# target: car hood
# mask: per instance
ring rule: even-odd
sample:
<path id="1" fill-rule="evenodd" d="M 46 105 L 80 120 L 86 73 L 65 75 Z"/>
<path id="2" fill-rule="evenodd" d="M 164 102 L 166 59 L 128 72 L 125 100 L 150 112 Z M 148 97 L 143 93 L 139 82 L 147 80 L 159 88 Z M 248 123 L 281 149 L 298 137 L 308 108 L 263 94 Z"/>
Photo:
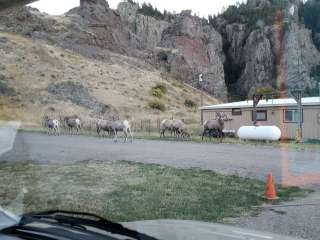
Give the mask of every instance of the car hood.
<path id="1" fill-rule="evenodd" d="M 151 220 L 149 221 L 142 221 L 123 223 L 124 226 L 133 230 L 144 233 L 159 239 L 164 240 L 193 240 L 197 239 L 206 240 L 297 240 L 297 238 L 293 238 L 274 234 L 250 230 L 243 229 L 226 225 L 216 224 L 194 221 L 170 220 Z"/>
<path id="2" fill-rule="evenodd" d="M 20 219 L 20 217 L 16 216 L 13 214 L 5 210 L 0 206 L 0 231 L 6 228 L 17 225 L 19 223 Z"/>

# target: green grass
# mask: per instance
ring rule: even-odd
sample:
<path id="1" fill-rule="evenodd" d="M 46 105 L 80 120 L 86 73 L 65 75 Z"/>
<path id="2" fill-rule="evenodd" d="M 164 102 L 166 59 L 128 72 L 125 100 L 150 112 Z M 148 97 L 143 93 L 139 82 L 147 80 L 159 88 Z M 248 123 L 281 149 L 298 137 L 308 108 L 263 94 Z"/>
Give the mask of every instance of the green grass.
<path id="1" fill-rule="evenodd" d="M 236 217 L 247 211 L 253 206 L 261 205 L 264 201 L 261 197 L 264 191 L 264 182 L 235 176 L 227 176 L 206 170 L 194 169 L 178 169 L 159 165 L 120 161 L 109 162 L 87 161 L 68 165 L 58 164 L 38 164 L 30 162 L 20 163 L 0 163 L 0 205 L 17 213 L 55 209 L 81 211 L 95 213 L 114 221 L 127 221 L 153 219 L 182 219 L 215 222 L 221 221 L 225 218 Z M 282 188 L 278 186 L 280 201 L 304 196 L 310 191 L 297 188 Z"/>

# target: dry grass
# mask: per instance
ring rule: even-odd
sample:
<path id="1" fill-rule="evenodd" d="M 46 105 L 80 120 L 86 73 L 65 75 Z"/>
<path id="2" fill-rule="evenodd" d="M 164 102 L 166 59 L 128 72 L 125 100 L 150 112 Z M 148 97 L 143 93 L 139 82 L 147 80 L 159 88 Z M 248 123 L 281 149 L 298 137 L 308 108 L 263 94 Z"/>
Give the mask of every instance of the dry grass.
<path id="1" fill-rule="evenodd" d="M 200 91 L 173 79 L 166 80 L 162 78 L 160 72 L 149 66 L 145 68 L 146 64 L 137 59 L 115 54 L 110 52 L 110 62 L 97 61 L 54 46 L 48 45 L 40 40 L 34 40 L 10 33 L 0 32 L 0 37 L 8 39 L 5 45 L 8 50 L 4 52 L 0 49 L 3 60 L 1 63 L 5 66 L 4 74 L 10 78 L 9 83 L 18 93 L 19 100 L 24 105 L 17 107 L 9 103 L 13 100 L 1 98 L 0 118 L 17 120 L 38 122 L 38 118 L 46 113 L 52 115 L 76 113 L 84 118 L 89 117 L 90 110 L 56 99 L 52 102 L 47 103 L 40 100 L 48 97 L 47 87 L 49 83 L 57 83 L 67 81 L 79 82 L 88 89 L 90 94 L 100 102 L 111 106 L 118 111 L 120 116 L 132 119 L 154 119 L 175 116 L 180 117 L 182 116 L 199 121 L 199 112 L 188 109 L 184 104 L 186 98 L 196 102 L 200 102 Z M 156 84 L 164 84 L 168 90 L 161 100 L 168 111 L 161 112 L 150 109 L 147 104 L 157 98 L 150 95 L 150 91 Z M 204 100 L 205 104 L 213 104 L 218 100 L 206 95 Z M 52 107 L 56 108 L 54 112 L 48 110 Z M 34 109 L 32 117 L 29 113 Z"/>

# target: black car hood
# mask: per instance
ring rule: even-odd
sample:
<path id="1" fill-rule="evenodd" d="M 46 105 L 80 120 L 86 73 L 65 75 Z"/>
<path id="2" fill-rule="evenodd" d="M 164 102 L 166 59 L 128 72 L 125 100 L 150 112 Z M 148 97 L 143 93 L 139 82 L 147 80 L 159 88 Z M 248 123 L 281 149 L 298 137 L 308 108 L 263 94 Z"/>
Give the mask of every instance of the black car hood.
<path id="1" fill-rule="evenodd" d="M 159 239 L 168 240 L 194 240 L 198 239 L 205 240 L 297 240 L 297 238 L 282 236 L 274 234 L 255 231 L 238 228 L 226 225 L 216 224 L 194 221 L 172 220 L 151 220 L 149 221 L 143 221 L 124 223 L 122 224 L 126 227 L 149 235 Z"/>

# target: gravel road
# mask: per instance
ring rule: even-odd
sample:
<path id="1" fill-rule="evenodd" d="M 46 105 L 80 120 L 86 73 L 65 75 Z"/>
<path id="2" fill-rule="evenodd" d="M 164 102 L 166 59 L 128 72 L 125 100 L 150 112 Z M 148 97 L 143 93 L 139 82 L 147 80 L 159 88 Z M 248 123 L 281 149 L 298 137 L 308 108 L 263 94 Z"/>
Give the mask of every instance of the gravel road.
<path id="1" fill-rule="evenodd" d="M 316 187 L 316 192 L 304 198 L 295 200 L 295 201 L 285 203 L 285 205 L 281 207 L 269 207 L 259 212 L 252 212 L 246 216 L 241 217 L 233 220 L 232 224 L 248 229 L 275 233 L 313 240 L 320 240 L 320 230 L 319 226 L 320 222 L 320 189 Z"/>
<path id="2" fill-rule="evenodd" d="M 320 171 L 320 152 L 309 150 L 305 151 L 290 149 L 284 149 L 268 146 L 238 145 L 211 143 L 177 142 L 171 141 L 140 140 L 136 140 L 132 143 L 125 143 L 121 142 L 115 143 L 110 139 L 84 136 L 48 136 L 45 134 L 22 132 L 17 134 L 12 150 L 0 156 L 0 160 L 11 161 L 21 161 L 30 160 L 38 162 L 50 162 L 69 163 L 86 160 L 101 160 L 105 161 L 114 160 L 121 160 L 138 161 L 148 163 L 154 163 L 184 168 L 195 167 L 217 171 L 222 173 L 233 174 L 237 174 L 241 176 L 260 179 L 264 180 L 267 172 L 272 171 L 276 181 L 279 182 L 281 179 L 283 160 L 287 158 L 289 165 L 289 169 L 292 174 L 305 174 L 311 171 Z"/>

